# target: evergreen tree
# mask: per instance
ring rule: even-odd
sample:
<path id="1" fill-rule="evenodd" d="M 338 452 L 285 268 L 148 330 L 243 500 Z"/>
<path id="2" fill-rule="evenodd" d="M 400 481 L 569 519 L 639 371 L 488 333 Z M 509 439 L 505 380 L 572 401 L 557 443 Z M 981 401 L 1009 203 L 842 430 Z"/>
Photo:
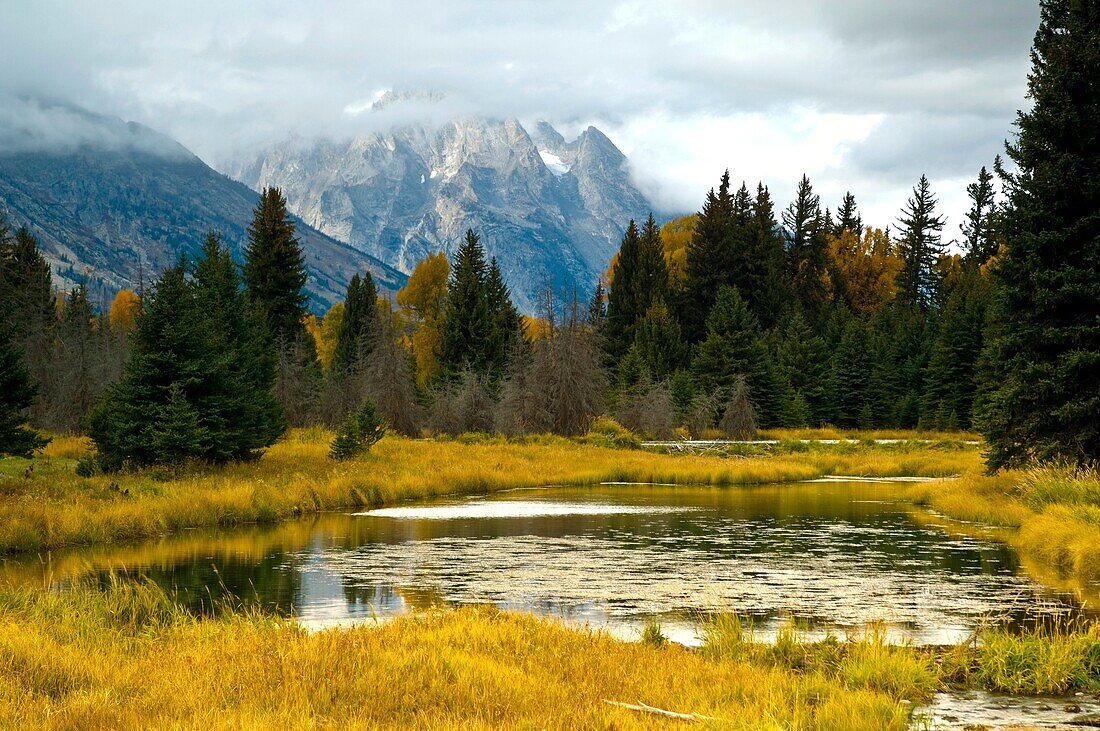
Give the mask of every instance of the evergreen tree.
<path id="1" fill-rule="evenodd" d="M 206 360 L 204 383 L 189 394 L 204 423 L 214 429 L 216 438 L 202 458 L 214 462 L 245 459 L 273 443 L 286 429 L 286 419 L 274 393 L 277 375 L 277 356 L 272 342 L 260 323 L 251 315 L 238 268 L 218 235 L 211 230 L 206 237 L 198 260 L 193 268 L 191 284 L 196 308 L 205 324 Z"/>
<path id="2" fill-rule="evenodd" d="M 12 338 L 12 327 L 0 316 L 0 454 L 29 457 L 35 450 L 47 445 L 48 441 L 25 426 L 26 422 L 24 411 L 33 403 L 37 389 L 31 381 L 23 361 L 21 351 Z"/>
<path id="3" fill-rule="evenodd" d="M 963 235 L 963 244 L 966 262 L 970 265 L 980 267 L 996 254 L 999 247 L 999 241 L 996 218 L 997 211 L 992 174 L 983 166 L 979 173 L 977 181 L 968 185 L 967 190 L 971 205 L 960 228 Z"/>
<path id="4" fill-rule="evenodd" d="M 637 309 L 641 284 L 641 239 L 634 221 L 630 220 L 623 237 L 616 261 L 612 270 L 612 279 L 608 294 L 607 317 L 604 335 L 604 346 L 612 360 L 622 357 L 629 348 L 633 340 L 633 329 L 635 323 L 640 316 Z"/>
<path id="5" fill-rule="evenodd" d="M 858 237 L 863 235 L 863 225 L 861 216 L 859 215 L 855 198 L 851 192 L 847 191 L 838 210 L 835 223 L 830 230 L 833 235 L 838 237 L 846 230 L 851 232 Z"/>
<path id="6" fill-rule="evenodd" d="M 799 425 L 828 423 L 832 418 L 833 413 L 829 399 L 830 360 L 828 348 L 825 342 L 812 331 L 800 313 L 796 311 L 784 324 L 776 350 L 777 375 L 792 389 L 792 399 L 800 400 L 799 411 L 803 410 L 800 404 L 805 404 L 805 415 L 800 414 L 791 421 L 803 421 Z"/>
<path id="7" fill-rule="evenodd" d="M 605 324 L 607 313 L 607 303 L 606 301 L 607 293 L 601 277 L 597 282 L 591 299 L 589 303 L 586 320 L 587 324 L 598 332 L 602 330 Z"/>
<path id="8" fill-rule="evenodd" d="M 774 205 L 767 187 L 758 183 L 757 193 L 752 205 L 752 219 L 749 224 L 745 276 L 737 285 L 745 294 L 746 301 L 759 319 L 762 327 L 770 328 L 778 323 L 791 298 L 790 284 L 786 275 L 784 243 L 775 218 Z"/>
<path id="9" fill-rule="evenodd" d="M 919 423 L 921 394 L 934 333 L 929 326 L 927 318 L 920 311 L 900 303 L 895 303 L 878 313 L 870 320 L 868 352 L 872 372 L 869 387 L 869 395 L 876 425 L 898 428 L 915 428 Z"/>
<path id="10" fill-rule="evenodd" d="M 666 303 L 669 289 L 669 272 L 665 257 L 660 231 L 651 212 L 644 224 L 639 238 L 638 255 L 638 267 L 635 290 L 635 301 L 634 306 L 635 322 L 643 318 L 656 303 Z"/>
<path id="11" fill-rule="evenodd" d="M 679 324 L 671 315 L 662 301 L 652 306 L 644 318 L 637 324 L 635 338 L 632 349 L 636 351 L 653 379 L 662 382 L 681 366 L 685 357 L 685 348 L 681 338 L 681 332 Z"/>
<path id="12" fill-rule="evenodd" d="M 804 175 L 800 181 L 795 199 L 783 213 L 783 220 L 789 239 L 787 250 L 788 260 L 788 274 L 793 285 L 795 296 L 806 313 L 817 313 L 826 301 L 827 255 L 827 233 L 825 217 L 820 207 L 820 198 L 815 194 L 808 178 Z"/>
<path id="13" fill-rule="evenodd" d="M 52 287 L 51 268 L 39 252 L 36 239 L 23 227 L 11 238 L 4 220 L 0 216 L 0 312 L 7 312 L 7 325 L 11 330 L 9 337 L 20 352 L 22 361 L 37 389 L 38 399 L 28 408 L 32 423 L 49 427 L 64 427 L 70 424 L 47 423 L 43 416 L 54 394 L 50 387 L 56 380 L 58 372 L 68 370 L 54 358 L 57 317 Z"/>
<path id="14" fill-rule="evenodd" d="M 931 190 L 927 177 L 922 175 L 899 218 L 899 248 L 903 261 L 903 267 L 898 282 L 898 297 L 904 304 L 926 310 L 935 302 L 938 286 L 936 266 L 945 249 L 941 237 L 944 221 L 943 217 L 935 214 L 937 201 Z"/>
<path id="15" fill-rule="evenodd" d="M 837 425 L 843 428 L 865 427 L 867 419 L 865 408 L 868 404 L 867 393 L 871 375 L 865 326 L 855 317 L 849 319 L 833 359 L 832 379 L 834 388 Z"/>
<path id="16" fill-rule="evenodd" d="M 760 413 L 761 420 L 766 423 L 776 416 L 778 409 L 774 376 L 756 318 L 748 309 L 735 288 L 723 286 L 707 323 L 707 337 L 699 346 L 692 368 L 699 391 L 706 393 L 721 392 L 720 401 L 725 401 L 739 376 L 744 376 L 748 385 L 750 398 Z"/>
<path id="17" fill-rule="evenodd" d="M 43 336 L 53 324 L 56 317 L 52 287 L 51 267 L 42 256 L 37 246 L 37 239 L 25 228 L 20 228 L 12 239 L 8 239 L 6 226 L 0 218 L 0 297 L 4 300 L 0 305 L 6 310 L 16 338 L 21 341 Z"/>
<path id="18" fill-rule="evenodd" d="M 337 374 L 349 374 L 358 363 L 369 355 L 370 345 L 378 326 L 377 309 L 376 304 L 377 292 L 371 273 L 367 271 L 362 274 L 356 273 L 349 282 L 344 303 L 344 312 L 337 335 L 336 345 L 333 354 L 332 371 Z"/>
<path id="19" fill-rule="evenodd" d="M 483 358 L 486 372 L 498 380 L 504 373 L 508 359 L 515 349 L 524 345 L 521 316 L 512 301 L 510 291 L 505 282 L 495 257 L 490 262 L 486 280 L 486 297 L 491 320 L 491 328 L 486 343 L 486 351 Z"/>
<path id="20" fill-rule="evenodd" d="M 278 356 L 278 372 L 276 394 L 289 421 L 295 425 L 306 425 L 314 420 L 321 383 L 321 370 L 317 357 L 315 341 L 305 327 L 307 298 L 304 289 L 307 279 L 302 249 L 295 233 L 295 223 L 287 211 L 285 198 L 278 188 L 266 188 L 261 195 L 248 230 L 249 242 L 245 251 L 244 278 L 247 295 L 256 318 L 261 322 L 275 345 Z"/>
<path id="21" fill-rule="evenodd" d="M 1083 465 L 1100 461 L 1100 134 L 1100 4 L 1083 0 L 1041 0 L 1041 23 L 1035 38 L 1028 87 L 1033 109 L 1017 114 L 1018 135 L 1006 149 L 1020 172 L 1005 179 L 1009 203 L 1004 219 L 1005 253 L 994 268 L 995 296 L 989 344 L 984 354 L 977 424 L 986 438 L 988 463 L 994 469 L 1035 460 L 1064 459 Z"/>
<path id="22" fill-rule="evenodd" d="M 969 429 L 971 425 L 971 413 L 976 390 L 977 361 L 981 353 L 988 301 L 988 281 L 977 270 L 968 268 L 963 274 L 963 281 L 954 287 L 943 311 L 925 375 L 925 387 L 921 408 L 923 425 L 939 429 Z"/>
<path id="23" fill-rule="evenodd" d="M 281 346 L 301 339 L 305 332 L 303 319 L 307 313 L 305 287 L 307 277 L 301 245 L 295 234 L 295 224 L 286 207 L 286 201 L 279 188 L 265 188 L 253 213 L 253 219 L 248 229 L 249 241 L 245 251 L 244 279 L 249 299 L 276 342 Z"/>
<path id="24" fill-rule="evenodd" d="M 730 283 L 729 278 L 733 268 L 731 258 L 733 231 L 733 201 L 729 189 L 729 170 L 723 174 L 717 193 L 714 189 L 709 190 L 701 211 L 697 214 L 691 240 L 687 246 L 685 257 L 685 279 L 683 289 L 682 312 L 683 334 L 688 343 L 695 343 L 706 337 L 706 322 L 721 287 Z"/>
<path id="25" fill-rule="evenodd" d="M 486 285 L 488 272 L 484 251 L 477 235 L 469 229 L 456 254 L 451 270 L 451 278 L 443 314 L 440 362 L 445 377 L 453 379 L 468 369 L 484 374 L 486 346 L 493 325 Z"/>
<path id="26" fill-rule="evenodd" d="M 88 417 L 88 431 L 96 445 L 100 467 L 111 469 L 160 463 L 177 464 L 191 459 L 216 463 L 247 458 L 274 442 L 286 426 L 272 392 L 276 377 L 274 353 L 263 321 L 254 321 L 241 287 L 241 280 L 229 254 L 214 234 L 209 235 L 190 280 L 184 261 L 167 270 L 154 286 L 146 308 L 139 315 L 131 340 L 131 353 L 120 380 L 110 387 Z"/>

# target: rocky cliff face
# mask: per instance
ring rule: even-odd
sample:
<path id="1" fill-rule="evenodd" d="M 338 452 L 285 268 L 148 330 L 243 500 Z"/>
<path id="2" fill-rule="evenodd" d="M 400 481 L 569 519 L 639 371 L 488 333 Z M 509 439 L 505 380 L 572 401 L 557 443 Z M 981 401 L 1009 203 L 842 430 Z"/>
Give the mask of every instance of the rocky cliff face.
<path id="1" fill-rule="evenodd" d="M 258 197 L 255 191 L 215 171 L 176 142 L 145 127 L 69 107 L 30 105 L 31 116 L 23 115 L 17 125 L 0 128 L 0 207 L 11 228 L 25 225 L 35 234 L 54 272 L 56 285 L 66 290 L 80 281 L 87 282 L 95 301 L 109 300 L 118 289 L 147 285 L 182 254 L 196 253 L 209 230 L 218 231 L 237 259 L 241 260 L 251 214 Z M 308 287 L 316 310 L 343 298 L 347 282 L 355 272 L 370 269 L 384 291 L 393 291 L 407 280 L 404 275 L 361 252 L 302 224 L 299 230 L 309 272 Z M 47 127 L 56 133 L 45 137 Z"/>
<path id="2" fill-rule="evenodd" d="M 274 185 L 283 188 L 292 211 L 313 227 L 408 274 L 427 253 L 454 251 L 468 227 L 476 230 L 491 256 L 495 256 L 519 306 L 526 311 L 536 310 L 539 293 L 549 285 L 559 295 L 570 296 L 574 288 L 585 299 L 618 246 L 628 219 L 647 216 L 652 206 L 631 183 L 627 159 L 603 133 L 591 126 L 570 143 L 549 124 L 540 123 L 532 137 L 516 119 L 498 121 L 465 119 L 436 126 L 403 126 L 384 133 L 370 133 L 344 142 L 292 140 L 270 148 L 258 156 L 226 166 L 226 172 L 255 190 Z"/>

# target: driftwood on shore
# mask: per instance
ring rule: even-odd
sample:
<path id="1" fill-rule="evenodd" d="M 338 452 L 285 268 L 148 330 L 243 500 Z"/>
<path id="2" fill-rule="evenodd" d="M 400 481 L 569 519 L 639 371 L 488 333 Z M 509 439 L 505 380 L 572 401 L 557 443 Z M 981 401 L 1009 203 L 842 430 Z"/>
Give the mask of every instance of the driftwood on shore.
<path id="1" fill-rule="evenodd" d="M 706 721 L 718 721 L 719 719 L 701 714 L 695 713 L 682 713 L 658 708 L 639 702 L 635 704 L 604 699 L 604 703 L 616 707 L 637 712 L 660 716 L 679 720 L 699 722 Z"/>

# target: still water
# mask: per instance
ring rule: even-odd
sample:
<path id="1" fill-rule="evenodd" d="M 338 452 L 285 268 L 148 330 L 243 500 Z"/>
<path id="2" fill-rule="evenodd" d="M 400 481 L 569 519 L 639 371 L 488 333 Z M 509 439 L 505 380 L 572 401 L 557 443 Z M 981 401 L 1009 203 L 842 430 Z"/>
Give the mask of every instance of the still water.
<path id="1" fill-rule="evenodd" d="M 716 611 L 752 616 L 756 639 L 766 640 L 791 618 L 812 635 L 831 631 L 841 636 L 881 620 L 895 639 L 941 644 L 963 640 L 984 617 L 996 616 L 1023 623 L 1036 616 L 1076 611 L 1073 597 L 1043 588 L 1023 575 L 1014 552 L 992 539 L 954 536 L 931 524 L 911 506 L 891 500 L 892 485 L 838 482 L 737 487 L 619 485 L 510 491 L 483 498 L 452 500 L 344 514 L 325 514 L 282 525 L 227 531 L 197 531 L 127 548 L 95 548 L 6 564 L 3 570 L 59 587 L 81 575 L 104 576 L 110 571 L 149 576 L 196 610 L 210 611 L 226 593 L 312 626 L 378 620 L 420 608 L 481 602 L 558 617 L 633 638 L 648 620 L 657 619 L 668 636 L 687 644 L 696 643 L 700 616 Z"/>

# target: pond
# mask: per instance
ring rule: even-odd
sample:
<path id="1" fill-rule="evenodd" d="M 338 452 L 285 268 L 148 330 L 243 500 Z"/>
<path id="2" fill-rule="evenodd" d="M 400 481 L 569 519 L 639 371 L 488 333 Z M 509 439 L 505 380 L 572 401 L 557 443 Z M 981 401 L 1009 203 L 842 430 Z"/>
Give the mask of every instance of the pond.
<path id="1" fill-rule="evenodd" d="M 657 620 L 667 636 L 686 644 L 697 644 L 700 617 L 713 612 L 734 612 L 751 617 L 756 639 L 766 640 L 792 618 L 810 636 L 858 631 L 882 621 L 893 639 L 932 644 L 960 642 L 990 615 L 1018 623 L 1077 611 L 1073 596 L 1046 589 L 1023 575 L 1016 554 L 993 539 L 958 537 L 930 524 L 916 508 L 890 498 L 897 486 L 879 483 L 829 482 L 738 487 L 619 485 L 544 488 L 351 513 L 324 514 L 281 525 L 217 531 L 196 531 L 130 547 L 97 547 L 4 563 L 5 573 L 59 587 L 80 575 L 106 576 L 110 571 L 149 576 L 195 610 L 212 611 L 226 594 L 313 626 L 376 620 L 431 606 L 484 603 L 558 617 L 634 639 L 647 621 Z"/>

